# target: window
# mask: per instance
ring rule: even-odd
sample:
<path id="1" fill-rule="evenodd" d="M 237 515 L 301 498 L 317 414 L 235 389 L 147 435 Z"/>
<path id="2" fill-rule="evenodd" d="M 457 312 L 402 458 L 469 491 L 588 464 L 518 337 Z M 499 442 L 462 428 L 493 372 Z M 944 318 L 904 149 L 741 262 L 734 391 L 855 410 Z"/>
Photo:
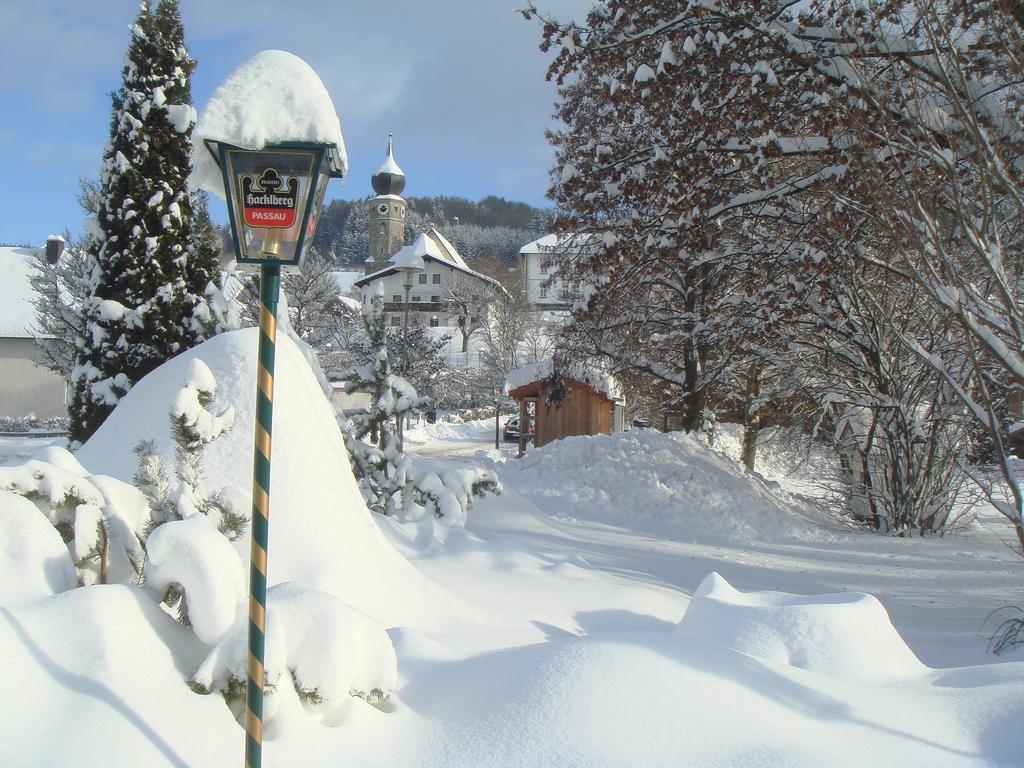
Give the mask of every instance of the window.
<path id="1" fill-rule="evenodd" d="M 436 273 L 432 275 L 432 283 L 438 286 L 441 282 L 441 274 L 437 273 Z"/>
<path id="2" fill-rule="evenodd" d="M 547 287 L 541 287 L 539 290 L 539 294 L 540 298 L 547 298 L 548 296 L 548 291 Z"/>
<path id="3" fill-rule="evenodd" d="M 427 282 L 427 274 L 423 273 L 418 276 L 418 280 L 419 284 L 426 284 Z"/>
<path id="4" fill-rule="evenodd" d="M 432 303 L 439 303 L 440 301 L 440 296 L 438 295 L 432 295 L 430 299 Z"/>
<path id="5" fill-rule="evenodd" d="M 401 327 L 401 318 L 398 316 L 392 316 L 391 319 L 391 323 L 390 323 L 392 327 Z"/>
<path id="6" fill-rule="evenodd" d="M 412 296 L 412 302 L 417 303 L 421 301 L 421 297 L 417 295 L 413 295 L 415 296 Z"/>
<path id="7" fill-rule="evenodd" d="M 401 295 L 397 294 L 395 294 L 392 299 L 394 303 L 400 303 L 402 300 Z"/>
<path id="8" fill-rule="evenodd" d="M 548 270 L 548 264 L 545 262 L 541 262 L 540 265 L 540 270 L 541 274 L 547 274 Z"/>
<path id="9" fill-rule="evenodd" d="M 437 327 L 439 326 L 439 322 L 438 318 L 435 316 L 430 318 L 430 326 L 433 327 Z"/>

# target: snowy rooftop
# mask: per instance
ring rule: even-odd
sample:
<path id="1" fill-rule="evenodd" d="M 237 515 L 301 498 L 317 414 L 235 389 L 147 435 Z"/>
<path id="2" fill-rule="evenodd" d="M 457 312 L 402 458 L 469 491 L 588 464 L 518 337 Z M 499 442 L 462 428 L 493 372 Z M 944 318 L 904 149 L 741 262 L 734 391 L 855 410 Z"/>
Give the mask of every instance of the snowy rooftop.
<path id="1" fill-rule="evenodd" d="M 334 279 L 339 291 L 343 294 L 348 293 L 352 288 L 354 284 L 359 278 L 363 276 L 363 273 L 358 271 L 332 271 L 330 276 Z"/>
<path id="2" fill-rule="evenodd" d="M 596 240 L 593 235 L 583 234 L 568 234 L 564 235 L 548 234 L 521 247 L 519 253 L 523 254 L 536 253 L 549 253 L 584 250 Z"/>
<path id="3" fill-rule="evenodd" d="M 421 233 L 411 245 L 406 245 L 401 248 L 389 259 L 389 263 L 399 269 L 410 269 L 422 271 L 425 267 L 424 258 L 429 256 L 438 259 L 444 259 L 436 245 L 425 233 Z"/>
<path id="4" fill-rule="evenodd" d="M 390 259 L 388 265 L 381 269 L 361 277 L 354 282 L 355 286 L 360 288 L 381 277 L 393 274 L 402 267 L 398 262 L 404 264 L 409 260 L 414 260 L 414 250 L 424 262 L 432 260 L 454 267 L 458 270 L 490 284 L 499 290 L 504 290 L 497 281 L 472 269 L 465 261 L 452 243 L 445 238 L 434 226 L 429 231 L 418 236 L 413 244 L 404 246 Z"/>
<path id="5" fill-rule="evenodd" d="M 445 238 L 435 227 L 431 227 L 429 234 L 430 237 L 444 253 L 448 260 L 462 267 L 468 268 L 468 265 L 452 243 Z"/>
<path id="6" fill-rule="evenodd" d="M 204 144 L 204 139 L 212 139 L 251 149 L 258 149 L 270 144 L 290 141 L 334 144 L 338 147 L 342 173 L 346 173 L 348 163 L 340 122 L 331 98 L 319 77 L 307 63 L 291 53 L 269 49 L 259 53 L 240 65 L 216 89 L 205 106 L 193 132 L 193 160 L 192 185 L 224 198 L 222 173 Z"/>
<path id="7" fill-rule="evenodd" d="M 31 330 L 34 325 L 34 310 L 33 303 L 35 295 L 29 280 L 29 257 L 33 254 L 30 248 L 0 247 L 0 273 L 5 277 L 0 283 L 0 337 L 29 338 L 33 336 Z"/>
<path id="8" fill-rule="evenodd" d="M 591 368 L 578 363 L 574 363 L 563 369 L 564 375 L 582 382 L 597 392 L 604 395 L 611 400 L 620 400 L 623 396 L 621 387 L 615 378 L 608 373 L 596 368 Z M 506 379 L 506 390 L 510 391 L 547 378 L 553 372 L 553 361 L 549 358 L 520 368 L 509 373 Z"/>

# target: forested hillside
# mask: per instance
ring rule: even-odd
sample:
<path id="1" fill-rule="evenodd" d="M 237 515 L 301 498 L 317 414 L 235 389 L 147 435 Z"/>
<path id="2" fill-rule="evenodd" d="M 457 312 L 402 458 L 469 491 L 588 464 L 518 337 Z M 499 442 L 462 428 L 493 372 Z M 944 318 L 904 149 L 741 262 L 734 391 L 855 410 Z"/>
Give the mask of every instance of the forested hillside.
<path id="1" fill-rule="evenodd" d="M 435 197 L 409 197 L 405 240 L 410 243 L 416 235 L 433 224 L 450 240 L 467 260 L 477 260 L 498 254 L 507 264 L 512 262 L 521 246 L 550 230 L 552 211 L 490 195 L 478 202 L 458 197 Z M 315 235 L 315 244 L 322 252 L 333 253 L 337 264 L 360 268 L 367 257 L 369 209 L 365 199 L 355 201 L 335 200 L 325 207 Z"/>

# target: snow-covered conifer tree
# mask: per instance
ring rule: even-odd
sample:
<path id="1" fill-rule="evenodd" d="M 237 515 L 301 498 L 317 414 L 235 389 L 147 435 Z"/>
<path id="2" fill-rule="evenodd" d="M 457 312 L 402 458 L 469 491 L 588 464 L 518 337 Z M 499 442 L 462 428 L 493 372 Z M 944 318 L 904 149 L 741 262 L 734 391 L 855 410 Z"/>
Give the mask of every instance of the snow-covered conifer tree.
<path id="1" fill-rule="evenodd" d="M 370 300 L 365 312 L 366 335 L 372 359 L 364 365 L 347 371 L 342 377 L 347 393 L 364 392 L 371 396 L 371 404 L 367 413 L 353 417 L 346 432 L 346 443 L 350 453 L 354 472 L 369 506 L 376 511 L 387 514 L 397 512 L 403 500 L 400 493 L 408 484 L 409 461 L 401 452 L 397 436 L 392 428 L 393 421 L 423 405 L 425 401 L 406 380 L 391 373 L 382 295 L 377 294 Z"/>
<path id="2" fill-rule="evenodd" d="M 207 237 L 197 239 L 193 213 L 197 201 L 186 185 L 190 171 L 191 130 L 195 120 L 190 91 L 190 77 L 195 65 L 185 49 L 177 0 L 162 0 L 155 13 L 145 1 L 133 26 L 119 91 L 114 95 L 110 139 L 103 156 L 91 277 L 83 305 L 85 321 L 72 374 L 71 439 L 87 440 L 134 383 L 165 360 L 203 340 L 211 331 L 207 291 L 216 276 L 215 253 Z"/>

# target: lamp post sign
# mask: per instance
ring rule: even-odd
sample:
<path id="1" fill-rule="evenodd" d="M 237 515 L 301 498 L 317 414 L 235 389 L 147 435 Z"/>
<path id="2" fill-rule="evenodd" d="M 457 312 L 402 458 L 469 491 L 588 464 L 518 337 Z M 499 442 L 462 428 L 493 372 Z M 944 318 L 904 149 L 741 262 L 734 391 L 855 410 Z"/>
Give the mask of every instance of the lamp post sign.
<path id="1" fill-rule="evenodd" d="M 252 227 L 288 228 L 294 225 L 296 208 L 298 180 L 293 176 L 283 180 L 279 172 L 273 168 L 266 168 L 259 177 L 247 176 L 242 177 L 242 201 L 243 217 L 246 224 Z"/>

